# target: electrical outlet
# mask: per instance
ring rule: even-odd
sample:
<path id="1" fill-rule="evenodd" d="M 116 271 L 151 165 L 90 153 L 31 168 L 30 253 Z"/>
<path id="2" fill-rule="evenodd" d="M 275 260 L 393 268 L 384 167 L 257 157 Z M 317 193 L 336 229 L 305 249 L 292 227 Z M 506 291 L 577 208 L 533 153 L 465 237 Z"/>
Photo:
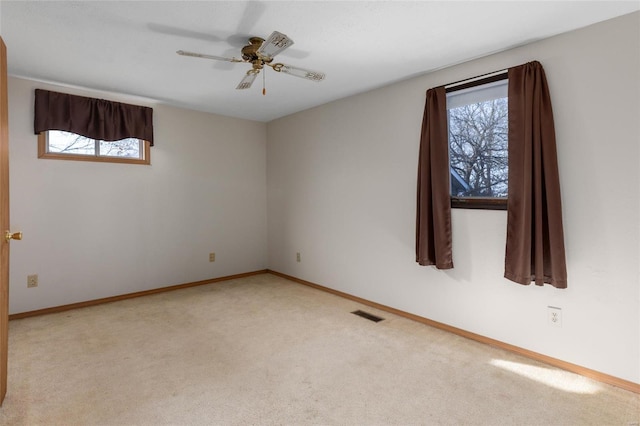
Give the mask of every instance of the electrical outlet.
<path id="1" fill-rule="evenodd" d="M 296 260 L 297 262 L 301 262 L 301 257 L 300 252 L 297 252 L 296 255 Z"/>
<path id="2" fill-rule="evenodd" d="M 562 327 L 562 309 L 558 307 L 548 306 L 548 321 L 550 325 L 557 327 Z"/>
<path id="3" fill-rule="evenodd" d="M 38 285 L 38 275 L 36 274 L 32 275 L 28 275 L 27 278 L 27 287 L 30 288 L 37 287 Z"/>
<path id="4" fill-rule="evenodd" d="M 215 253 L 210 253 L 209 256 L 209 261 L 211 262 L 215 262 Z"/>

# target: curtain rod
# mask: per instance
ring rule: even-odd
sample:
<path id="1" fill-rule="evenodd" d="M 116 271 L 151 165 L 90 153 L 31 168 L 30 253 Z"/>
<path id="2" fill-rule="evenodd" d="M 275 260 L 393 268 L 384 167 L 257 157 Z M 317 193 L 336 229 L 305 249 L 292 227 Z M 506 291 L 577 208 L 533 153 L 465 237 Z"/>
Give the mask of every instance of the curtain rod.
<path id="1" fill-rule="evenodd" d="M 450 83 L 444 86 L 446 90 L 462 84 L 470 83 L 477 80 L 494 76 L 500 75 L 508 71 L 508 67 L 504 69 L 487 73 L 477 76 L 470 78 L 464 79 Z"/>

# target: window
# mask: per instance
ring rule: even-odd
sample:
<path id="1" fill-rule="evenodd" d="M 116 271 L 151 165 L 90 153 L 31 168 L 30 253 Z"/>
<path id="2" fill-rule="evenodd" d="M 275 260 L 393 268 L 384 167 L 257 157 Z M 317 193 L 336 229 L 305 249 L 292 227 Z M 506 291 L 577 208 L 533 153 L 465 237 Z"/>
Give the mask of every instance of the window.
<path id="1" fill-rule="evenodd" d="M 451 207 L 463 208 L 506 209 L 508 186 L 508 75 L 504 73 L 447 89 L 447 105 L 449 148 Z"/>
<path id="2" fill-rule="evenodd" d="M 38 135 L 38 157 L 56 159 L 140 164 L 150 164 L 150 147 L 154 145 L 153 138 L 153 108 L 44 90 L 36 88 L 35 93 L 34 124 L 34 134 Z"/>
<path id="3" fill-rule="evenodd" d="M 38 158 L 44 158 L 89 161 L 141 164 L 150 164 L 150 142 L 135 138 L 128 138 L 115 141 L 106 141 L 93 139 L 70 132 L 55 130 L 49 130 L 38 134 Z"/>
<path id="4" fill-rule="evenodd" d="M 480 197 L 459 198 L 451 196 L 450 177 L 453 171 L 462 178 L 458 183 L 461 193 L 472 193 L 473 182 L 460 174 L 449 159 L 449 127 L 455 127 L 456 123 L 450 124 L 449 120 L 457 111 L 447 111 L 447 94 L 472 87 L 504 80 L 504 72 L 495 73 L 481 81 L 484 76 L 474 79 L 474 84 L 459 82 L 427 89 L 421 132 L 418 171 L 416 218 L 416 261 L 421 265 L 433 265 L 439 269 L 453 269 L 452 207 L 456 198 L 469 201 L 469 207 L 483 208 L 482 200 L 494 200 L 508 209 L 504 277 L 525 286 L 533 282 L 537 285 L 550 284 L 557 288 L 567 288 L 567 277 L 563 231 L 559 175 L 551 100 L 544 70 L 538 60 L 507 69 L 508 120 L 504 119 L 508 129 L 508 179 L 489 180 L 491 185 L 485 187 Z M 505 96 L 489 96 L 456 105 L 452 94 L 450 110 L 466 105 L 473 105 L 487 101 L 501 99 Z M 503 184 L 508 185 L 509 204 L 505 197 L 486 197 L 501 192 L 499 188 Z M 475 120 L 467 126 L 476 129 L 482 128 Z M 467 93 L 481 92 L 480 87 Z M 500 168 L 492 163 L 492 171 Z M 494 137 L 497 129 L 492 128 Z M 529 226 L 533 223 L 543 226 Z M 480 205 L 474 205 L 480 199 Z M 490 205 L 486 208 L 498 208 Z"/>

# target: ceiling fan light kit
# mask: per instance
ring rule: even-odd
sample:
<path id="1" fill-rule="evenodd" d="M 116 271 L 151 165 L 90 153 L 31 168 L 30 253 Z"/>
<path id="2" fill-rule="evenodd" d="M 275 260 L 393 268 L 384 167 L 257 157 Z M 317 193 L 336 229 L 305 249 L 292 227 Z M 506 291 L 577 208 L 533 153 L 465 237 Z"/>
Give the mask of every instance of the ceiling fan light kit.
<path id="1" fill-rule="evenodd" d="M 295 43 L 285 34 L 275 31 L 265 40 L 259 37 L 253 37 L 249 38 L 249 44 L 245 46 L 241 49 L 241 55 L 242 59 L 235 58 L 228 58 L 212 55 L 190 52 L 179 50 L 175 53 L 179 55 L 236 63 L 238 62 L 249 63 L 253 66 L 245 75 L 236 88 L 241 90 L 250 88 L 260 71 L 267 65 L 276 71 L 313 81 L 318 82 L 322 81 L 325 77 L 324 73 L 305 69 L 281 63 L 272 64 L 274 56 L 280 53 Z M 263 94 L 266 92 L 263 87 Z"/>

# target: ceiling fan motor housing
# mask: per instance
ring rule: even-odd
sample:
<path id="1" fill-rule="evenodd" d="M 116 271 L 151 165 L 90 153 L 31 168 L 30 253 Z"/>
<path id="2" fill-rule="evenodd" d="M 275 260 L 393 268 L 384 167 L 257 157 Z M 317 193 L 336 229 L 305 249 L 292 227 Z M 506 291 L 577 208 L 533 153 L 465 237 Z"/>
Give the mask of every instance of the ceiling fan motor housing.
<path id="1" fill-rule="evenodd" d="M 241 49 L 242 57 L 245 60 L 254 64 L 255 65 L 259 65 L 262 69 L 262 64 L 270 62 L 273 59 L 259 55 L 258 51 L 264 42 L 265 40 L 259 37 L 252 37 L 248 40 L 250 44 L 245 46 Z"/>

